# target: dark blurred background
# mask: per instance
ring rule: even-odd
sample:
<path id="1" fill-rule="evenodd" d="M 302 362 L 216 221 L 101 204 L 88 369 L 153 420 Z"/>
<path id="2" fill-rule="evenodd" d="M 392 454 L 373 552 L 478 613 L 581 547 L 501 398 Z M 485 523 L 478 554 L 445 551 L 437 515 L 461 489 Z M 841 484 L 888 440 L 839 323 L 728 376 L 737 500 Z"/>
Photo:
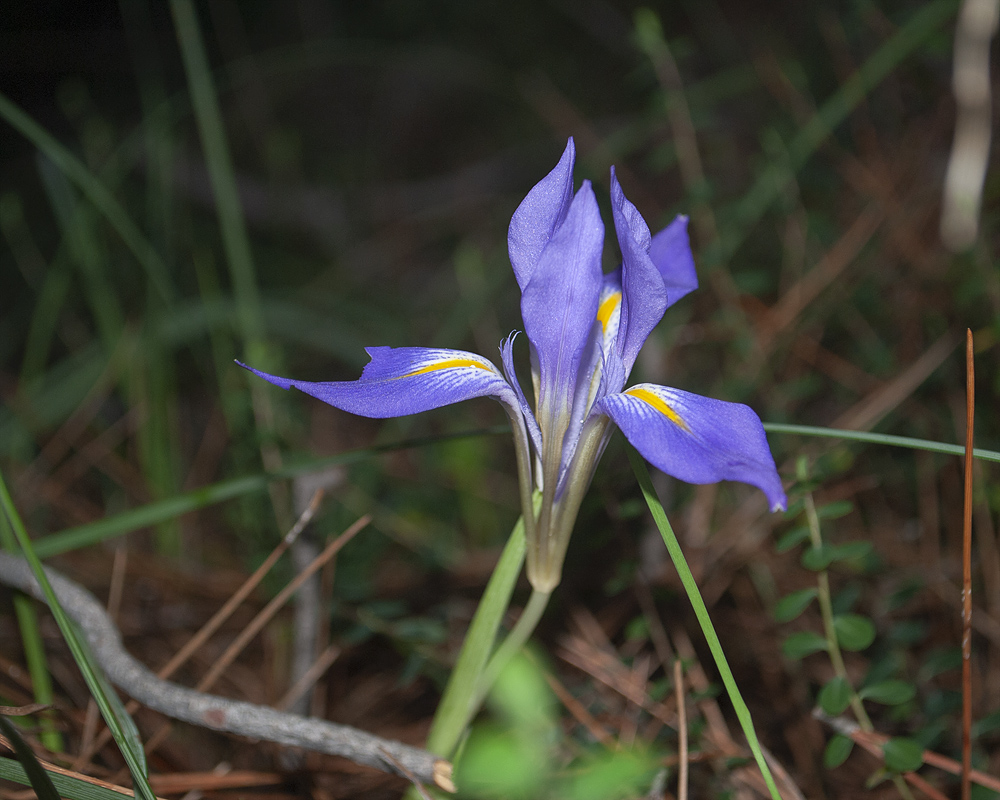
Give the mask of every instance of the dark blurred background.
<path id="1" fill-rule="evenodd" d="M 555 163 L 569 135 L 578 143 L 577 179 L 593 179 L 606 217 L 609 166 L 654 230 L 687 212 L 702 288 L 670 310 L 643 352 L 634 377 L 751 404 L 767 422 L 850 428 L 956 442 L 964 437 L 963 331 L 976 334 L 979 443 L 997 443 L 997 172 L 987 173 L 980 230 L 971 246 L 948 249 L 939 234 L 943 186 L 956 117 L 950 79 L 958 2 L 675 2 L 318 2 L 167 2 L 130 2 L 5 3 L 0 15 L 0 397 L 0 465 L 35 536 L 57 533 L 202 486 L 368 445 L 496 426 L 504 415 L 484 400 L 399 421 L 364 421 L 249 380 L 232 358 L 305 380 L 353 379 L 372 344 L 470 348 L 495 359 L 500 340 L 522 323 L 506 252 L 506 224 L 521 198 Z M 375 603 L 388 643 L 380 667 L 439 678 L 447 660 L 433 649 L 461 634 L 443 622 L 455 591 L 473 599 L 518 511 L 509 439 L 490 434 L 369 458 L 335 475 L 338 487 L 316 526 L 325 534 L 372 510 L 376 529 L 350 546 L 338 566 L 333 618 L 358 624 L 338 603 Z M 943 456 L 772 433 L 772 448 L 794 499 L 808 489 L 847 512 L 830 527 L 833 540 L 872 542 L 871 558 L 835 580 L 887 636 L 901 618 L 925 625 L 896 665 L 913 678 L 926 651 L 952 646 L 961 514 L 960 460 Z M 791 524 L 760 515 L 743 487 L 687 487 L 659 478 L 658 487 L 723 629 L 761 618 L 756 645 L 734 644 L 747 681 L 767 698 L 767 675 L 781 687 L 780 629 L 753 613 L 810 577 L 793 555 L 776 552 L 769 532 Z M 635 611 L 627 592 L 641 571 L 680 618 L 686 615 L 670 570 L 643 548 L 645 525 L 621 445 L 615 441 L 605 458 L 571 544 L 563 602 L 548 624 L 555 636 L 576 601 L 607 612 L 612 637 Z M 128 536 L 129 548 L 181 570 L 249 569 L 294 519 L 297 483 L 273 487 Z M 859 781 L 828 776 L 789 731 L 808 728 L 816 752 L 824 736 L 808 716 L 808 694 L 823 681 L 821 666 L 790 668 L 801 696 L 763 711 L 763 727 L 809 789 L 847 798 Z M 985 468 L 977 489 L 977 577 L 984 618 L 1000 624 L 1000 582 L 994 526 L 1000 495 Z M 908 727 L 938 726 L 928 745 L 953 746 L 954 680 L 922 688 Z M 996 630 L 978 661 L 982 709 L 1000 708 Z M 99 565 L 118 538 L 62 558 Z M 420 685 L 417 724 L 433 709 L 433 681 Z M 202 42 L 207 62 L 186 61 L 178 40 Z M 613 236 L 606 237 L 606 267 L 619 258 Z M 410 614 L 432 627 L 392 628 Z M 808 465 L 809 482 L 796 482 L 795 458 Z M 180 5 L 195 10 L 185 29 L 176 22 Z M 209 111 L 192 99 L 192 85 L 207 93 Z M 896 607 L 885 598 L 917 585 Z M 854 665 L 862 675 L 880 656 Z"/>

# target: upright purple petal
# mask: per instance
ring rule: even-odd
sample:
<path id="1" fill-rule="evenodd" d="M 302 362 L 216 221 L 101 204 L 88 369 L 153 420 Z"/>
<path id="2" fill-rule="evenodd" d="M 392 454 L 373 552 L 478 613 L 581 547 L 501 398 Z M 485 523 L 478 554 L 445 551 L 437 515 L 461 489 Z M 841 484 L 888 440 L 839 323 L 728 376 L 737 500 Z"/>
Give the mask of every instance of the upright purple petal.
<path id="1" fill-rule="evenodd" d="M 574 140 L 570 138 L 559 162 L 549 174 L 533 187 L 514 213 L 509 228 L 508 241 L 510 260 L 519 286 L 522 292 L 529 282 L 542 253 L 555 231 L 566 218 L 573 195 L 573 173 L 575 154 Z"/>
<path id="2" fill-rule="evenodd" d="M 366 349 L 371 359 L 359 380 L 340 382 L 315 382 L 297 381 L 264 373 L 244 364 L 240 365 L 262 378 L 284 389 L 295 388 L 333 406 L 353 414 L 375 418 L 397 417 L 417 413 L 477 397 L 492 396 L 512 408 L 521 410 L 514 392 L 502 375 L 490 361 L 476 354 L 463 351 L 414 347 L 371 347 Z"/>
<path id="3" fill-rule="evenodd" d="M 672 223 L 652 237 L 648 255 L 663 278 L 667 293 L 667 303 L 668 307 L 698 287 L 698 282 L 687 229 L 688 217 L 684 215 L 678 215 Z"/>
<path id="4" fill-rule="evenodd" d="M 741 481 L 758 487 L 766 494 L 772 512 L 786 508 L 786 499 L 762 425 L 757 415 L 748 406 L 708 398 L 679 390 L 651 384 L 641 384 L 600 400 L 594 409 L 608 415 L 647 461 L 671 476 L 690 483 L 701 484 L 727 480 Z"/>
<path id="5" fill-rule="evenodd" d="M 625 375 L 629 373 L 643 344 L 652 330 L 660 321 L 667 307 L 667 292 L 663 278 L 648 254 L 651 240 L 649 229 L 636 207 L 626 198 L 612 167 L 611 178 L 611 194 L 613 217 L 622 257 L 622 282 L 623 294 L 620 324 L 617 342 L 617 353 L 624 363 Z"/>
<path id="6" fill-rule="evenodd" d="M 591 184 L 586 180 L 575 196 L 564 221 L 556 230 L 540 257 L 529 282 L 523 289 L 521 307 L 526 332 L 537 353 L 540 380 L 538 410 L 549 401 L 546 393 L 557 392 L 567 400 L 572 396 L 581 359 L 595 322 L 603 278 L 601 268 L 604 228 Z"/>

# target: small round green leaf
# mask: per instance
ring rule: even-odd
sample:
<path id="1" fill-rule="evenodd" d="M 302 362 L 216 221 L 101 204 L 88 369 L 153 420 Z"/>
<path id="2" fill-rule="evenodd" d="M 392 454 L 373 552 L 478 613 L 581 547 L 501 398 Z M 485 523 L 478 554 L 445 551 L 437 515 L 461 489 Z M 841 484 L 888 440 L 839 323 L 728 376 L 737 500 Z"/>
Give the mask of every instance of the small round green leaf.
<path id="1" fill-rule="evenodd" d="M 776 549 L 779 554 L 789 550 L 793 547 L 809 538 L 810 532 L 808 526 L 803 525 L 792 528 L 781 536 L 776 543 Z"/>
<path id="2" fill-rule="evenodd" d="M 834 626 L 840 645 L 844 650 L 853 651 L 860 651 L 865 649 L 873 642 L 875 635 L 875 628 L 872 622 L 866 617 L 856 614 L 843 614 L 834 617 Z"/>
<path id="3" fill-rule="evenodd" d="M 872 700 L 887 705 L 898 705 L 910 701 L 915 696 L 916 692 L 914 685 L 906 681 L 890 679 L 864 687 L 859 693 L 862 698 Z"/>
<path id="4" fill-rule="evenodd" d="M 833 549 L 826 545 L 819 547 L 810 547 L 804 551 L 801 560 L 802 566 L 809 570 L 818 571 L 826 569 L 833 559 L 834 555 Z"/>
<path id="5" fill-rule="evenodd" d="M 918 742 L 912 739 L 901 737 L 896 737 L 886 742 L 883 746 L 883 754 L 887 768 L 896 772 L 907 772 L 919 769 L 923 762 L 923 746 Z"/>
<path id="6" fill-rule="evenodd" d="M 867 557 L 873 550 L 873 545 L 867 541 L 854 541 L 835 546 L 830 548 L 831 563 L 834 561 L 843 561 L 860 560 Z"/>
<path id="7" fill-rule="evenodd" d="M 838 715 L 844 711 L 850 703 L 851 695 L 851 687 L 845 678 L 841 676 L 834 676 L 821 690 L 818 697 L 818 702 L 823 711 L 830 715 Z"/>
<path id="8" fill-rule="evenodd" d="M 800 659 L 807 655 L 827 649 L 827 642 L 825 638 L 812 631 L 803 631 L 791 635 L 783 642 L 783 654 L 790 659 Z"/>
<path id="9" fill-rule="evenodd" d="M 780 600 L 776 605 L 774 611 L 774 616 L 777 621 L 782 623 L 791 621 L 800 615 L 808 606 L 817 595 L 817 589 L 813 587 L 791 593 Z"/>
<path id="10" fill-rule="evenodd" d="M 825 748 L 823 760 L 826 768 L 831 769 L 844 763 L 853 749 L 854 743 L 850 738 L 837 733 L 830 740 Z"/>
<path id="11" fill-rule="evenodd" d="M 846 500 L 842 500 L 833 502 L 817 508 L 817 516 L 821 519 L 836 519 L 844 516 L 852 512 L 854 508 L 853 502 Z"/>

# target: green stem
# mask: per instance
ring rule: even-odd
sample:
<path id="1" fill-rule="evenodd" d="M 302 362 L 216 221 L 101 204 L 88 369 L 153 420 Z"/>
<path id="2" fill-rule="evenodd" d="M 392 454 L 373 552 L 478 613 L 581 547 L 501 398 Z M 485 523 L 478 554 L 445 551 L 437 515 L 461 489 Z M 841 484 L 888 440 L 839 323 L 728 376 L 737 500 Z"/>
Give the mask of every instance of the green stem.
<path id="1" fill-rule="evenodd" d="M 824 569 L 817 573 L 818 602 L 821 612 L 829 657 L 836 674 L 845 681 L 850 690 L 850 703 L 862 729 L 867 732 L 871 732 L 873 727 L 861 700 L 851 684 L 840 647 L 834 621 L 828 571 Z M 817 550 L 823 548 L 818 514 L 811 494 L 807 493 L 804 498 L 804 504 L 810 535 L 811 544 Z"/>
<path id="2" fill-rule="evenodd" d="M 426 744 L 428 750 L 446 758 L 452 755 L 470 718 L 475 712 L 474 702 L 480 681 L 524 561 L 525 545 L 523 517 L 516 524 L 489 581 L 471 622 L 460 653 L 449 679 L 436 712 Z"/>
<path id="3" fill-rule="evenodd" d="M 487 694 L 504 668 L 526 643 L 537 626 L 551 596 L 551 591 L 542 591 L 533 589 L 529 600 L 512 630 L 490 658 L 485 667 L 470 710 L 470 720 L 481 705 Z"/>
<path id="4" fill-rule="evenodd" d="M 843 680 L 850 691 L 850 705 L 861 729 L 870 733 L 875 729 L 864 707 L 862 699 L 855 690 L 850 680 L 843 657 L 836 631 L 828 573 L 824 568 L 817 573 L 818 602 L 820 607 L 827 647 L 827 651 L 837 676 Z M 823 544 L 818 513 L 811 493 L 807 493 L 804 498 L 804 505 L 812 546 L 818 550 L 822 548 Z M 914 800 L 907 785 L 900 775 L 892 775 L 892 781 L 904 800 Z"/>

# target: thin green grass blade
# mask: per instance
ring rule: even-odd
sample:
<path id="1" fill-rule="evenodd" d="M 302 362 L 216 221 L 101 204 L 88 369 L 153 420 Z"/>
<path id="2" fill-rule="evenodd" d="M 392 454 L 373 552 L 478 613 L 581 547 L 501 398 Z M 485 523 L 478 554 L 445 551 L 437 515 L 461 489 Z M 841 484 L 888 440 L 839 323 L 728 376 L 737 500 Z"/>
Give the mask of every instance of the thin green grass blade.
<path id="1" fill-rule="evenodd" d="M 777 423 L 763 423 L 764 429 L 768 432 L 843 439 L 871 444 L 885 445 L 960 456 L 964 456 L 965 450 L 964 446 L 908 437 L 840 429 Z M 973 450 L 973 458 L 1000 463 L 1000 452 L 977 448 Z"/>
<path id="2" fill-rule="evenodd" d="M 154 795 L 148 783 L 145 756 L 134 726 L 122 723 L 127 716 L 116 695 L 114 704 L 109 697 L 110 692 L 107 686 L 75 626 L 61 607 L 29 538 L 1 474 L 0 475 L 0 503 L 23 553 L 45 594 L 51 611 L 101 713 L 127 764 L 132 777 L 136 795 L 147 800 L 154 800 Z"/>
<path id="3" fill-rule="evenodd" d="M 164 300 L 170 300 L 173 292 L 166 268 L 153 246 L 141 232 L 118 201 L 98 178 L 64 146 L 7 97 L 0 92 L 0 117 L 22 134 L 79 187 L 87 198 L 113 226 L 145 271 L 149 279 Z"/>
<path id="4" fill-rule="evenodd" d="M 48 774 L 39 762 L 33 752 L 23 740 L 16 728 L 5 716 L 0 715 L 0 729 L 10 742 L 15 752 L 19 764 L 23 770 L 27 779 L 39 800 L 60 800 L 59 795 Z"/>
<path id="5" fill-rule="evenodd" d="M 117 295 L 112 288 L 113 282 L 106 273 L 109 258 L 96 227 L 95 215 L 89 204 L 81 203 L 74 188 L 64 172 L 48 159 L 40 156 L 36 161 L 48 199 L 61 230 L 63 240 L 74 264 L 78 268 L 91 314 L 107 350 L 113 349 L 122 331 L 124 315 Z"/>
<path id="6" fill-rule="evenodd" d="M 74 777 L 54 772 L 47 773 L 57 793 L 57 797 L 61 797 L 67 800 L 123 800 L 127 795 Z M 6 780 L 23 785 L 32 785 L 29 777 L 23 766 L 15 759 L 0 757 L 0 779 Z"/>
<path id="7" fill-rule="evenodd" d="M 509 607 L 510 599 L 524 560 L 526 551 L 523 518 L 519 518 L 493 572 L 471 622 L 456 663 L 437 709 L 426 744 L 428 750 L 443 757 L 450 757 L 459 741 L 469 718 L 471 705 L 476 699 L 481 678 L 490 656 L 503 617 Z"/>
<path id="8" fill-rule="evenodd" d="M 212 187 L 224 246 L 239 310 L 241 332 L 249 348 L 248 357 L 258 359 L 263 355 L 252 351 L 262 345 L 263 328 L 259 293 L 250 246 L 221 114 L 194 5 L 190 0 L 171 0 L 171 8 L 196 120 Z"/>
<path id="9" fill-rule="evenodd" d="M 36 539 L 33 543 L 35 552 L 43 559 L 96 543 L 171 519 L 180 515 L 267 488 L 270 482 L 321 471 L 330 467 L 349 465 L 383 454 L 399 450 L 422 447 L 453 440 L 486 435 L 495 435 L 509 432 L 508 426 L 497 426 L 492 428 L 409 439 L 347 452 L 324 458 L 307 460 L 286 466 L 275 472 L 267 472 L 226 480 L 155 502 L 89 523 Z"/>
<path id="10" fill-rule="evenodd" d="M 731 671 L 702 597 L 663 508 L 655 492 L 644 460 L 631 445 L 627 445 L 629 459 L 644 497 L 669 553 L 697 617 L 747 741 L 773 799 L 782 800 L 758 742 L 749 710 L 743 700 Z"/>
<path id="11" fill-rule="evenodd" d="M 52 679 L 48 667 L 43 641 L 38 622 L 38 618 L 33 600 L 22 594 L 18 593 L 13 596 L 13 604 L 25 660 L 32 686 L 34 701 L 42 705 L 51 705 L 54 698 Z M 41 730 L 39 738 L 46 748 L 54 752 L 63 752 L 64 744 L 61 734 L 55 726 L 55 722 L 49 712 L 40 712 L 37 717 Z M 19 548 L 6 515 L 0 513 L 0 547 L 9 552 L 17 552 Z"/>
<path id="12" fill-rule="evenodd" d="M 23 387 L 31 384 L 43 375 L 61 315 L 61 311 L 67 300 L 72 282 L 72 276 L 64 249 L 60 249 L 46 271 L 45 278 L 38 295 L 27 334 L 23 354 L 19 385 Z"/>

